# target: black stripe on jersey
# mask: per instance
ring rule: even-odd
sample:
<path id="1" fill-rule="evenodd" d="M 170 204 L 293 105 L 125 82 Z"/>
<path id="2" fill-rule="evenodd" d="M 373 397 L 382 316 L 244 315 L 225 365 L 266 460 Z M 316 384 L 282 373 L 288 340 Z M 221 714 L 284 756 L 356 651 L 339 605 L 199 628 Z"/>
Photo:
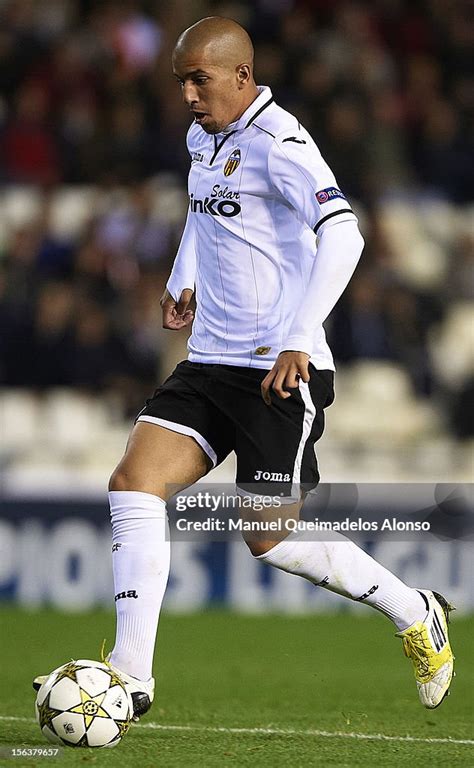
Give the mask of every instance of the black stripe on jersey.
<path id="1" fill-rule="evenodd" d="M 245 127 L 246 128 L 248 128 L 257 117 L 274 101 L 273 97 L 272 97 L 259 109 L 258 109 L 256 113 L 250 118 Z"/>
<path id="2" fill-rule="evenodd" d="M 271 136 L 271 137 L 275 139 L 276 138 L 274 134 L 258 125 L 259 124 L 254 123 L 254 127 L 255 127 Z"/>
<path id="3" fill-rule="evenodd" d="M 316 225 L 313 229 L 314 233 L 316 234 L 321 225 L 327 221 L 328 220 L 340 214 L 345 213 L 353 213 L 352 209 L 341 209 L 328 214 L 321 219 Z"/>
<path id="4" fill-rule="evenodd" d="M 231 132 L 224 136 L 224 137 L 220 143 L 221 144 L 217 144 L 217 140 L 215 136 L 214 135 L 215 150 L 213 155 L 210 161 L 210 165 L 212 165 L 218 153 L 227 140 L 237 131 L 231 131 Z"/>

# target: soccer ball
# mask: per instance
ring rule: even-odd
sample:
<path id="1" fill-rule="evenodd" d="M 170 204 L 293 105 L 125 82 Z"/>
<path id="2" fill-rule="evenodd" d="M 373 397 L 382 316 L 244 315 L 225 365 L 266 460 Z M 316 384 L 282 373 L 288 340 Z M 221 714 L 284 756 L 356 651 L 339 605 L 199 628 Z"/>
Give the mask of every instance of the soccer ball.
<path id="1" fill-rule="evenodd" d="M 39 690 L 35 704 L 36 718 L 46 739 L 53 743 L 76 747 L 115 747 L 127 732 L 133 715 L 133 703 L 123 681 L 104 663 L 88 660 L 77 660 L 64 664 L 53 671 Z"/>

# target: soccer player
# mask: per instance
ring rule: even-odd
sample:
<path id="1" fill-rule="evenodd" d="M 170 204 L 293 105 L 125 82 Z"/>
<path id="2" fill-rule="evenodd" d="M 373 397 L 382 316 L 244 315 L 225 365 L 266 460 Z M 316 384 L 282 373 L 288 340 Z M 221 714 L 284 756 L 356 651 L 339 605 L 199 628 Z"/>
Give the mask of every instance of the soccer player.
<path id="1" fill-rule="evenodd" d="M 186 139 L 190 155 L 189 204 L 186 226 L 162 303 L 164 327 L 176 331 L 193 324 L 188 359 L 180 364 L 139 413 L 124 456 L 111 477 L 109 494 L 113 535 L 113 563 L 117 625 L 116 641 L 107 662 L 122 675 L 133 695 L 136 719 L 150 708 L 154 693 L 152 662 L 159 615 L 169 573 L 170 549 L 166 504 L 171 494 L 198 481 L 234 449 L 237 459 L 237 487 L 243 496 L 260 488 L 282 498 L 286 515 L 297 516 L 305 493 L 320 480 L 313 445 L 323 432 L 325 408 L 333 401 L 333 362 L 322 325 L 348 284 L 364 246 L 353 211 L 310 135 L 295 117 L 275 104 L 269 87 L 257 86 L 253 77 L 253 47 L 247 32 L 233 20 L 210 16 L 189 27 L 178 39 L 173 55 L 173 71 L 193 120 Z M 410 588 L 345 537 L 329 541 L 309 541 L 295 532 L 285 537 L 247 540 L 252 554 L 263 562 L 378 609 L 394 622 L 407 655 L 412 659 L 421 703 L 430 708 L 438 706 L 448 692 L 453 672 L 453 657 L 447 636 L 448 602 L 435 592 Z M 195 318 L 189 304 L 194 291 L 197 300 Z"/>

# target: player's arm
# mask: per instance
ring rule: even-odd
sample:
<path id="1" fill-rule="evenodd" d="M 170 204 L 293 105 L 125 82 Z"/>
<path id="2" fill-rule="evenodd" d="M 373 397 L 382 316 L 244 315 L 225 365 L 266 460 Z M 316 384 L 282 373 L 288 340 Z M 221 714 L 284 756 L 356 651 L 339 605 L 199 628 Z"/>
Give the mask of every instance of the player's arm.
<path id="1" fill-rule="evenodd" d="M 196 261 L 194 241 L 194 227 L 191 215 L 188 211 L 186 223 L 170 276 L 160 302 L 162 309 L 162 322 L 164 329 L 179 330 L 191 324 L 195 315 L 189 307 L 194 291 L 196 266 Z"/>
<path id="2" fill-rule="evenodd" d="M 308 284 L 290 329 L 289 333 L 282 346 L 283 350 L 278 357 L 273 367 L 262 383 L 262 395 L 266 403 L 270 404 L 270 386 L 280 398 L 287 398 L 292 394 L 285 389 L 297 387 L 299 378 L 305 382 L 309 381 L 308 367 L 315 331 L 326 319 L 344 291 L 354 271 L 362 252 L 364 242 L 355 221 L 345 221 L 329 225 L 322 233 Z"/>
<path id="3" fill-rule="evenodd" d="M 288 398 L 291 393 L 285 390 L 297 387 L 300 377 L 305 383 L 309 381 L 308 367 L 315 333 L 330 313 L 348 284 L 362 252 L 364 242 L 357 225 L 357 220 L 343 193 L 338 188 L 335 178 L 309 135 L 305 131 L 297 136 L 282 136 L 277 139 L 269 155 L 269 172 L 277 191 L 289 202 L 320 239 L 308 283 L 277 361 L 262 383 L 262 398 L 270 405 L 270 387 L 280 398 Z"/>

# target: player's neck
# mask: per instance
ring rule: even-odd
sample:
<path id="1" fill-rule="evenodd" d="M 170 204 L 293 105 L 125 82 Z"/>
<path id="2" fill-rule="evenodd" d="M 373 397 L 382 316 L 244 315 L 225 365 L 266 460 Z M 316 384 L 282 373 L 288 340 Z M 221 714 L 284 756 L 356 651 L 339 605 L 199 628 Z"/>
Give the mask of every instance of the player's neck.
<path id="1" fill-rule="evenodd" d="M 249 108 L 253 102 L 257 99 L 260 94 L 259 88 L 255 85 L 250 90 L 244 102 L 237 115 L 226 127 L 223 131 L 225 133 L 232 129 Z"/>
<path id="2" fill-rule="evenodd" d="M 250 89 L 241 112 L 236 119 L 237 121 L 258 97 L 260 93 L 256 84 L 253 84 L 252 88 Z"/>

